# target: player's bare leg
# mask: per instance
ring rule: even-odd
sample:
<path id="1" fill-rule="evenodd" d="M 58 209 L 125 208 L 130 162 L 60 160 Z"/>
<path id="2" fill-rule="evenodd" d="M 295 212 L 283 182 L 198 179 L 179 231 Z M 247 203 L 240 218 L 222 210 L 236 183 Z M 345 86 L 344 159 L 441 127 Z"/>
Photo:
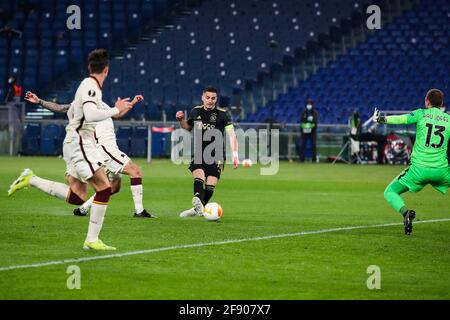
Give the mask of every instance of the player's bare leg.
<path id="1" fill-rule="evenodd" d="M 95 196 L 95 194 L 94 194 L 80 206 L 80 207 L 73 210 L 73 214 L 76 216 L 86 216 L 90 209 L 94 200 Z M 119 192 L 121 187 L 121 180 L 122 179 L 118 178 L 111 181 L 111 195 L 113 195 Z"/>
<path id="2" fill-rule="evenodd" d="M 72 200 L 69 198 L 74 197 L 73 195 L 68 197 L 68 202 L 72 204 L 79 205 L 80 205 L 79 201 L 85 202 L 84 201 L 86 200 L 88 192 L 88 184 L 81 181 L 69 175 L 66 175 L 66 180 L 70 187 L 70 189 L 71 193 L 76 195 L 79 199 Z"/>
<path id="3" fill-rule="evenodd" d="M 11 185 L 8 191 L 8 196 L 12 195 L 19 190 L 30 187 L 33 187 L 45 193 L 72 204 L 79 205 L 83 203 L 87 193 L 87 185 L 75 178 L 66 175 L 66 179 L 69 185 L 62 183 L 49 180 L 39 177 L 32 172 L 32 170 L 27 168 L 21 174 Z"/>

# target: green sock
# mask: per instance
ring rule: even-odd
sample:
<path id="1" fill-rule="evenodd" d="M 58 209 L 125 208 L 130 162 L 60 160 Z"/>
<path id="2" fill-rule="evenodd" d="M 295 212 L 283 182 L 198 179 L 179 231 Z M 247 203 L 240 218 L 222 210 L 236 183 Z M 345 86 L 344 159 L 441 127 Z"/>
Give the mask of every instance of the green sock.
<path id="1" fill-rule="evenodd" d="M 404 206 L 400 209 L 399 213 L 400 212 L 404 217 L 407 212 L 409 210 L 405 207 L 407 206 Z"/>
<path id="2" fill-rule="evenodd" d="M 407 210 L 406 206 L 404 201 L 400 195 L 401 194 L 407 191 L 409 189 L 396 180 L 394 180 L 394 181 L 390 183 L 384 192 L 384 197 L 389 204 L 398 212 L 404 215 Z"/>

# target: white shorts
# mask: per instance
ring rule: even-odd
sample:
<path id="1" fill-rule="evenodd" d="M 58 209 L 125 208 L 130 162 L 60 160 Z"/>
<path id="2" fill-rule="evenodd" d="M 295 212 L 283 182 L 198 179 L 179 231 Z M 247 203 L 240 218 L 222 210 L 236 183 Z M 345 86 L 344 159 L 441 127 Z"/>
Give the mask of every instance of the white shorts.
<path id="1" fill-rule="evenodd" d="M 96 171 L 100 168 L 104 166 L 104 162 L 102 156 L 95 145 L 92 143 L 86 143 L 82 144 L 77 140 L 73 140 L 63 144 L 63 156 L 66 163 L 66 174 L 71 176 L 83 182 L 87 182 L 88 179 L 92 178 Z"/>
<path id="2" fill-rule="evenodd" d="M 111 145 L 98 145 L 99 152 L 102 156 L 103 161 L 105 164 L 105 168 L 107 169 L 107 173 L 110 180 L 115 180 L 121 177 L 120 173 L 122 172 L 124 167 L 128 164 L 131 159 L 115 145 L 109 144 Z"/>

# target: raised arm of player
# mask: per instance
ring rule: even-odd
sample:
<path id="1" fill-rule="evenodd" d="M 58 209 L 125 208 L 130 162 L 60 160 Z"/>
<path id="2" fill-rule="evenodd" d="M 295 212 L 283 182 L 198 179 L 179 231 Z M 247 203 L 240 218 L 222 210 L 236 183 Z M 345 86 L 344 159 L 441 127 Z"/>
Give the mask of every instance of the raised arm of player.
<path id="1" fill-rule="evenodd" d="M 230 139 L 230 144 L 232 148 L 233 154 L 233 168 L 236 169 L 237 169 L 239 165 L 238 148 L 238 142 L 234 129 L 233 125 L 230 125 L 225 128 L 228 135 Z"/>
<path id="2" fill-rule="evenodd" d="M 132 101 L 130 102 L 131 106 L 131 108 L 130 109 L 126 109 L 119 113 L 118 115 L 112 117 L 115 119 L 118 119 L 122 117 L 128 113 L 136 104 L 145 99 L 144 98 L 142 95 L 136 95 Z M 120 100 L 120 96 L 117 100 L 118 101 Z M 128 98 L 127 98 L 123 100 L 130 99 Z"/>
<path id="3" fill-rule="evenodd" d="M 419 114 L 421 114 L 421 109 L 416 110 L 410 113 L 411 114 L 388 116 L 382 116 L 380 112 L 377 108 L 375 108 L 373 118 L 374 121 L 380 123 L 390 124 L 394 125 L 401 124 L 410 124 L 417 123 L 419 118 Z"/>
<path id="4" fill-rule="evenodd" d="M 98 122 L 127 112 L 132 106 L 128 98 L 124 99 L 120 99 L 116 101 L 114 108 L 106 109 L 102 109 L 98 108 L 94 102 L 89 101 L 83 104 L 83 110 L 84 116 L 87 122 Z"/>
<path id="5" fill-rule="evenodd" d="M 135 105 L 141 101 L 145 100 L 143 99 L 145 98 L 141 95 L 136 95 L 131 102 L 131 103 L 134 108 L 134 104 Z"/>
<path id="6" fill-rule="evenodd" d="M 43 100 L 38 97 L 35 93 L 28 91 L 25 95 L 25 100 L 31 103 L 35 104 L 39 104 L 46 109 L 47 109 L 53 112 L 63 113 L 67 113 L 67 112 L 71 105 L 69 104 L 59 104 Z"/>
<path id="7" fill-rule="evenodd" d="M 192 130 L 192 126 L 190 126 L 184 116 L 184 112 L 182 111 L 178 111 L 176 114 L 176 118 L 180 125 L 180 127 L 186 130 L 190 131 Z"/>

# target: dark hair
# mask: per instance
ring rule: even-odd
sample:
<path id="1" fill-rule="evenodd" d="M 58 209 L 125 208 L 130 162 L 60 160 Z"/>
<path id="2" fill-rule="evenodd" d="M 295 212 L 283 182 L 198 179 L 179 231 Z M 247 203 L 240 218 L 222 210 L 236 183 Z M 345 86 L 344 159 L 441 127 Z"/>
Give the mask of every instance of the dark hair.
<path id="1" fill-rule="evenodd" d="M 208 86 L 203 90 L 204 94 L 205 92 L 209 92 L 218 94 L 218 90 L 214 87 L 212 86 Z"/>
<path id="2" fill-rule="evenodd" d="M 427 93 L 426 98 L 430 103 L 432 107 L 441 107 L 443 104 L 443 100 L 444 96 L 443 92 L 437 89 L 430 89 Z"/>
<path id="3" fill-rule="evenodd" d="M 88 64 L 89 72 L 94 74 L 98 74 L 104 71 L 104 70 L 109 64 L 109 56 L 106 50 L 104 49 L 96 49 L 89 53 L 88 60 Z"/>

